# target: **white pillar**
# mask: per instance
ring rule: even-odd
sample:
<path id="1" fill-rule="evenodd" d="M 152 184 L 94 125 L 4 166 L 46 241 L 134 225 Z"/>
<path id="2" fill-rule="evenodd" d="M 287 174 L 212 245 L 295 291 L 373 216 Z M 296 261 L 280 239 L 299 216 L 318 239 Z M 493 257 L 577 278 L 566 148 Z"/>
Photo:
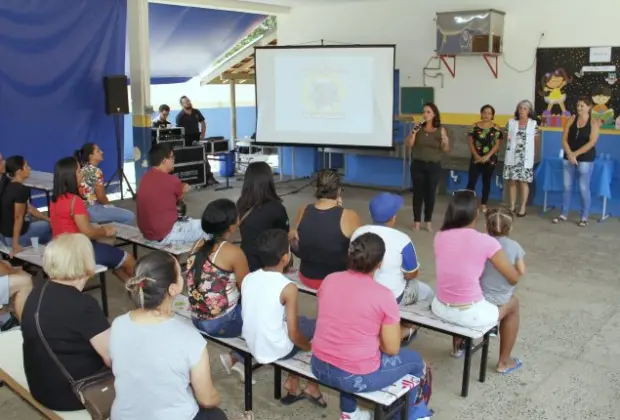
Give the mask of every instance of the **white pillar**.
<path id="1" fill-rule="evenodd" d="M 231 123 L 231 144 L 234 145 L 237 138 L 237 116 L 236 93 L 236 80 L 232 79 L 229 81 L 230 93 L 230 101 Z"/>
<path id="2" fill-rule="evenodd" d="M 147 155 L 151 145 L 151 127 L 152 108 L 150 102 L 150 69 L 149 46 L 149 25 L 148 0 L 127 0 L 127 26 L 129 53 L 131 101 L 132 112 L 134 156 L 136 175 L 136 184 L 138 183 L 147 168 Z"/>

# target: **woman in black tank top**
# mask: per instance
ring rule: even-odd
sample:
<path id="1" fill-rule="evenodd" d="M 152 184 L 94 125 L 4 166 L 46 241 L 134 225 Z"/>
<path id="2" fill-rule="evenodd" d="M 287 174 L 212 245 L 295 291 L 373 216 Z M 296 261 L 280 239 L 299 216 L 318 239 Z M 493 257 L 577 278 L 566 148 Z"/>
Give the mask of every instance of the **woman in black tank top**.
<path id="1" fill-rule="evenodd" d="M 577 115 L 572 117 L 566 125 L 563 134 L 563 146 L 564 156 L 563 160 L 564 182 L 563 203 L 560 215 L 553 219 L 553 223 L 558 223 L 566 220 L 569 212 L 574 180 L 579 171 L 579 187 L 582 203 L 580 220 L 578 224 L 583 227 L 587 226 L 591 201 L 590 182 L 596 156 L 595 145 L 598 139 L 600 125 L 598 121 L 592 121 L 591 116 L 592 103 L 589 98 L 580 98 L 577 103 Z"/>
<path id="2" fill-rule="evenodd" d="M 340 175 L 336 172 L 331 170 L 320 170 L 317 175 L 315 196 L 318 200 L 314 204 L 303 206 L 298 210 L 297 227 L 298 255 L 301 259 L 299 276 L 301 281 L 309 287 L 317 289 L 325 277 L 332 273 L 346 270 L 348 250 L 350 238 L 355 230 L 361 225 L 360 218 L 354 210 L 342 208 Z"/>

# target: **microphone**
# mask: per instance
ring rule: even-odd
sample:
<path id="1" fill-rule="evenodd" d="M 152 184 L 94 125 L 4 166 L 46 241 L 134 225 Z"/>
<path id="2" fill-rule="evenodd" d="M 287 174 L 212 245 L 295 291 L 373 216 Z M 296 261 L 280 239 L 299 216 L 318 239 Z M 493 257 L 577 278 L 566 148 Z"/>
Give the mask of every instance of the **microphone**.
<path id="1" fill-rule="evenodd" d="M 424 120 L 423 118 L 419 123 L 415 124 L 413 128 L 412 127 L 412 132 L 418 131 L 426 122 L 425 118 Z"/>

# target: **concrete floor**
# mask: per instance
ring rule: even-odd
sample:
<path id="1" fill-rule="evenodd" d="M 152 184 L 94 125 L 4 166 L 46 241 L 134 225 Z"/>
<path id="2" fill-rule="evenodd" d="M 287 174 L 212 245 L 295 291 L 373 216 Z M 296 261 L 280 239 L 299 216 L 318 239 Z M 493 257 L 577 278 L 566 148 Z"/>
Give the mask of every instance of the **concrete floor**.
<path id="1" fill-rule="evenodd" d="M 528 274 L 519 284 L 517 293 L 521 301 L 521 329 L 514 355 L 524 360 L 524 368 L 506 377 L 494 373 L 498 347 L 497 340 L 492 340 L 487 381 L 483 384 L 476 382 L 479 356 L 474 358 L 469 398 L 464 399 L 459 396 L 463 360 L 453 360 L 449 354 L 451 338 L 424 329 L 410 347 L 421 352 L 434 368 L 434 390 L 431 404 L 437 420 L 468 419 L 616 419 L 620 417 L 620 293 L 617 258 L 620 253 L 620 223 L 615 218 L 598 225 L 593 219 L 589 228 L 580 228 L 571 223 L 552 225 L 548 216 L 540 217 L 532 207 L 527 218 L 517 221 L 513 236 L 525 248 Z M 273 399 L 272 368 L 264 367 L 255 373 L 254 406 L 255 419 L 338 419 L 339 415 L 337 393 L 326 391 L 329 407 L 322 411 L 304 400 L 287 409 Z M 222 407 L 232 419 L 241 418 L 243 407 L 243 388 L 233 377 L 225 375 L 217 356 L 224 350 L 216 345 L 210 345 L 214 381 L 222 396 Z M 398 215 L 399 229 L 411 233 L 422 264 L 421 279 L 434 285 L 433 235 L 426 232 L 412 233 L 409 228 L 412 207 L 407 196 L 407 204 Z M 0 417 L 4 420 L 27 420 L 40 418 L 25 404 L 3 387 L 0 391 Z M 212 189 L 192 192 L 188 198 L 189 214 L 198 218 L 207 202 L 218 197 L 238 198 L 239 188 L 215 193 Z M 345 206 L 356 209 L 364 221 L 369 221 L 367 203 L 374 192 L 355 188 L 347 188 L 344 193 Z M 112 318 L 130 309 L 130 304 L 119 283 L 110 278 L 109 296 Z M 312 201 L 311 188 L 284 198 L 289 215 L 294 215 L 298 206 Z M 312 316 L 316 313 L 316 298 L 302 295 L 301 313 Z M 435 212 L 436 226 L 440 225 L 446 205 L 446 197 L 439 197 Z M 283 194 L 305 184 L 298 182 L 279 184 L 279 192 Z M 131 208 L 134 202 L 124 202 L 124 206 Z"/>

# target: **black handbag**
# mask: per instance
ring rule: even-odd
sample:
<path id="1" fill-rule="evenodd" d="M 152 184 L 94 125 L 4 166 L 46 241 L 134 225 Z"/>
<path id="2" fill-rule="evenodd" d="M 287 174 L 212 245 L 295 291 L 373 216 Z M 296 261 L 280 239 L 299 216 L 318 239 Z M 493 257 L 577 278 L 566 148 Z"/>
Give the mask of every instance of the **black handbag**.
<path id="1" fill-rule="evenodd" d="M 114 377 L 110 369 L 106 369 L 98 373 L 76 381 L 72 377 L 54 353 L 45 338 L 42 331 L 39 318 L 40 308 L 43 296 L 49 281 L 47 281 L 42 287 L 35 314 L 35 321 L 38 334 L 49 355 L 59 368 L 62 373 L 70 383 L 73 391 L 91 416 L 93 420 L 106 420 L 110 419 L 112 405 L 115 398 Z"/>

